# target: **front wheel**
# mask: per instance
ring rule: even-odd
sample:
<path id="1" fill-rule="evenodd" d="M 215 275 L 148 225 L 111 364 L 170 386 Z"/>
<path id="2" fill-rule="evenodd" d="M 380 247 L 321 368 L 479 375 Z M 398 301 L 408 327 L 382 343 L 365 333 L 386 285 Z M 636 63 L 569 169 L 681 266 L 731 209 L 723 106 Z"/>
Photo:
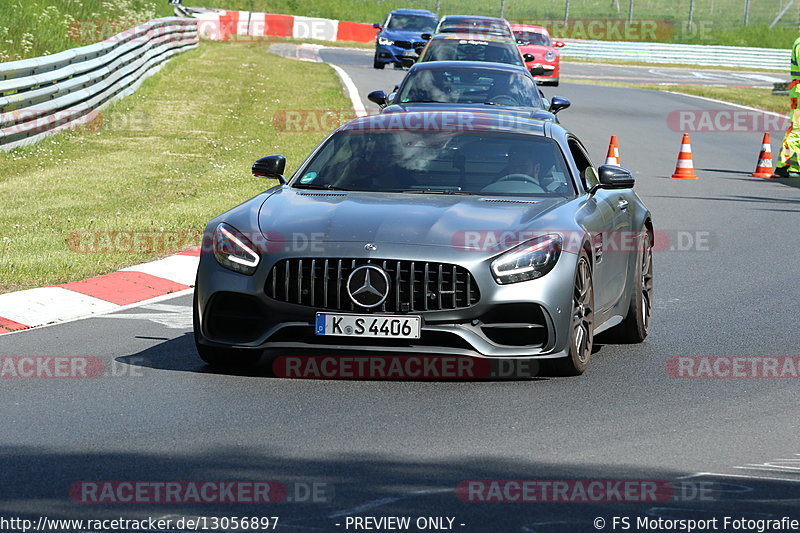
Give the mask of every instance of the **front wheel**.
<path id="1" fill-rule="evenodd" d="M 648 335 L 651 325 L 653 305 L 653 260 L 652 249 L 653 243 L 651 231 L 643 231 L 639 241 L 631 299 L 626 317 L 621 323 L 608 331 L 608 337 L 611 342 L 629 344 L 642 343 Z"/>
<path id="2" fill-rule="evenodd" d="M 592 269 L 588 256 L 585 251 L 582 251 L 578 260 L 573 290 L 572 316 L 568 352 L 568 356 L 554 361 L 554 370 L 558 375 L 569 376 L 575 376 L 583 374 L 588 366 L 593 349 L 594 321 L 594 299 Z"/>
<path id="3" fill-rule="evenodd" d="M 386 64 L 379 61 L 378 59 L 377 52 L 376 53 L 373 60 L 373 68 L 376 69 L 384 69 L 384 68 Z"/>

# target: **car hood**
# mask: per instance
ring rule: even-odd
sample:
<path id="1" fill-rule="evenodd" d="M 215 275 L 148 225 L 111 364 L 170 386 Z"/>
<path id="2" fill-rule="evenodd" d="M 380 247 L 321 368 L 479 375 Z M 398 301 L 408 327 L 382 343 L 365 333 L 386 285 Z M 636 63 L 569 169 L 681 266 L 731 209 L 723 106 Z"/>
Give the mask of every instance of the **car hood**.
<path id="1" fill-rule="evenodd" d="M 325 242 L 353 242 L 439 246 L 465 248 L 465 232 L 485 232 L 499 235 L 503 232 L 554 228 L 559 226 L 558 217 L 552 210 L 568 201 L 564 198 L 518 198 L 451 195 L 354 192 L 334 192 L 311 190 L 298 190 L 285 186 L 267 198 L 260 207 L 259 218 L 260 231 L 268 241 L 275 241 L 304 238 Z M 507 248 L 514 246 L 512 238 Z"/>
<path id="2" fill-rule="evenodd" d="M 555 115 L 550 112 L 540 108 L 512 106 L 473 104 L 451 104 L 429 103 L 416 103 L 411 102 L 391 105 L 383 109 L 381 113 L 414 112 L 447 111 L 476 112 L 506 115 L 550 121 L 555 121 Z"/>
<path id="3" fill-rule="evenodd" d="M 423 32 L 412 30 L 397 30 L 391 29 L 389 30 L 383 30 L 380 34 L 381 37 L 392 40 L 407 41 L 422 41 L 421 35 Z M 429 33 L 433 33 L 432 31 Z"/>

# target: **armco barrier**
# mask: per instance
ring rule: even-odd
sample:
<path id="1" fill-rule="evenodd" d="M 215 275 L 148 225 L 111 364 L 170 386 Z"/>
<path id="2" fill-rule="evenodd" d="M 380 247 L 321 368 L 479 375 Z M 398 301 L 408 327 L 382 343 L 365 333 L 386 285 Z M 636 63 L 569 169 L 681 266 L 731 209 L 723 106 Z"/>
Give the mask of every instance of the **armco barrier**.
<path id="1" fill-rule="evenodd" d="M 171 56 L 198 45 L 197 20 L 171 17 L 150 21 L 97 43 L 46 56 L 0 64 L 0 149 L 6 150 L 37 142 L 46 136 L 93 120 L 100 109 L 112 101 L 134 92 L 144 79 L 156 72 Z"/>
<path id="2" fill-rule="evenodd" d="M 563 39 L 567 46 L 561 49 L 561 55 L 565 58 L 638 61 L 648 63 L 661 63 L 688 64 L 704 66 L 726 66 L 746 70 L 751 68 L 789 70 L 791 51 L 787 49 L 761 48 L 703 45 L 692 45 L 644 42 L 579 40 Z"/>
<path id="3" fill-rule="evenodd" d="M 787 49 L 675 44 L 644 42 L 563 39 L 568 45 L 560 51 L 564 58 L 638 61 L 648 63 L 689 64 L 703 66 L 726 66 L 740 69 L 754 68 L 788 70 L 791 51 Z M 233 39 L 236 35 L 289 37 L 335 41 L 373 42 L 377 32 L 370 24 L 286 15 L 241 12 L 180 6 L 178 13 L 200 19 L 198 29 L 201 37 L 218 40 Z M 246 17 L 250 21 L 248 31 L 242 31 L 242 25 L 230 24 L 230 20 L 241 20 Z"/>

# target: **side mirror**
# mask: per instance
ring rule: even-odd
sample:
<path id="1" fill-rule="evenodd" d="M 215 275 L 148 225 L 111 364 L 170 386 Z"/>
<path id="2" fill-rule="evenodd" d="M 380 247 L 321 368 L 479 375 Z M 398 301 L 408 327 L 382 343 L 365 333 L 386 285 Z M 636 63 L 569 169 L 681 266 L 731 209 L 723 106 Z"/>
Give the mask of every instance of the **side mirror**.
<path id="1" fill-rule="evenodd" d="M 562 41 L 555 41 L 553 44 L 554 47 L 559 48 L 566 46 L 566 43 Z"/>
<path id="2" fill-rule="evenodd" d="M 376 104 L 382 108 L 388 106 L 388 101 L 387 96 L 383 90 L 376 90 L 371 92 L 367 96 L 368 100 Z"/>
<path id="3" fill-rule="evenodd" d="M 283 184 L 288 183 L 283 174 L 285 170 L 286 158 L 282 155 L 269 155 L 256 160 L 252 167 L 252 174 L 256 176 L 279 180 Z"/>
<path id="4" fill-rule="evenodd" d="M 405 68 L 411 68 L 416 62 L 416 58 L 410 57 L 403 57 L 401 60 L 401 65 Z"/>
<path id="5" fill-rule="evenodd" d="M 592 194 L 597 188 L 610 189 L 629 189 L 634 187 L 635 180 L 632 174 L 628 169 L 614 165 L 602 165 L 598 167 L 598 177 L 600 184 L 593 187 Z"/>
<path id="6" fill-rule="evenodd" d="M 545 70 L 543 66 L 539 64 L 535 65 L 529 69 L 529 72 L 534 76 L 539 76 L 544 74 Z"/>
<path id="7" fill-rule="evenodd" d="M 379 23 L 375 23 L 371 26 L 375 29 L 379 29 L 380 30 L 382 29 L 382 25 Z"/>
<path id="8" fill-rule="evenodd" d="M 559 96 L 553 96 L 550 101 L 549 111 L 555 114 L 562 110 L 570 107 L 571 103 L 569 99 Z"/>
<path id="9" fill-rule="evenodd" d="M 422 34 L 421 35 L 421 39 L 427 41 L 431 39 L 432 35 L 429 33 L 424 33 Z"/>
<path id="10" fill-rule="evenodd" d="M 524 55 L 523 53 L 523 58 L 526 63 L 529 62 L 533 61 L 535 60 L 535 56 L 533 54 L 529 53 L 525 53 Z"/>

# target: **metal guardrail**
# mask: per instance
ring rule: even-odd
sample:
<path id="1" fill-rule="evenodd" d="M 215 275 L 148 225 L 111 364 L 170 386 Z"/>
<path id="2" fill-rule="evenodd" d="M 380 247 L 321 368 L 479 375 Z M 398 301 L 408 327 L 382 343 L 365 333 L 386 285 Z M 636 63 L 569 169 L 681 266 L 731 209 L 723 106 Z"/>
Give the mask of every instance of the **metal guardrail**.
<path id="1" fill-rule="evenodd" d="M 165 61 L 175 54 L 197 46 L 198 41 L 196 20 L 168 17 L 147 22 L 97 43 L 46 56 L 0 64 L 0 149 L 7 150 L 37 142 L 46 136 L 95 120 L 98 111 L 112 101 L 134 92 L 144 80 L 162 67 Z"/>
<path id="2" fill-rule="evenodd" d="M 560 50 L 562 57 L 567 58 L 637 61 L 648 63 L 676 63 L 703 66 L 721 66 L 732 67 L 745 71 L 749 69 L 775 69 L 789 71 L 791 50 L 785 49 L 700 45 L 615 41 L 598 41 L 563 39 L 567 46 Z"/>

